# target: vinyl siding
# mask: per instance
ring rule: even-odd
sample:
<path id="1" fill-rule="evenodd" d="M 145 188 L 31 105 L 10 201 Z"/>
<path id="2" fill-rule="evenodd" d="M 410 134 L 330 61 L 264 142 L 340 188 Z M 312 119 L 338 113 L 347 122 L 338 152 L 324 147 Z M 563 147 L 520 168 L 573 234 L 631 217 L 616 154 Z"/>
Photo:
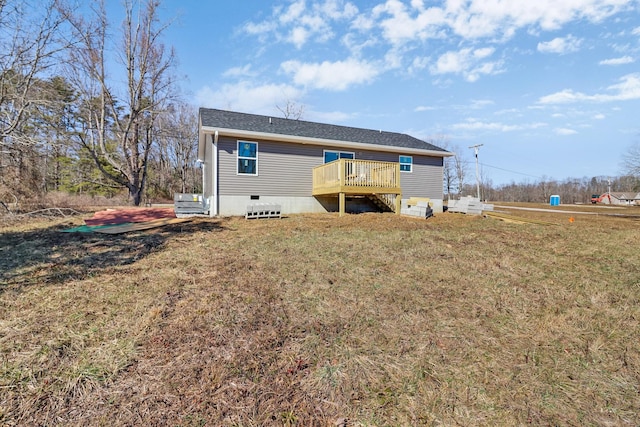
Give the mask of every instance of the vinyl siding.
<path id="1" fill-rule="evenodd" d="M 410 154 L 413 159 L 412 172 L 401 172 L 401 178 L 402 198 L 417 197 L 426 197 L 438 199 L 442 199 L 443 195 L 443 191 L 442 182 L 443 182 L 442 171 L 443 159 L 440 157 L 422 156 L 414 154 Z M 390 162 L 399 162 L 399 153 L 391 153 L 368 151 L 356 152 L 356 159 L 385 161 Z"/>
<path id="2" fill-rule="evenodd" d="M 413 155 L 413 160 L 412 173 L 401 172 L 401 184 L 403 192 L 402 198 L 417 197 L 427 197 L 437 199 L 442 199 L 443 193 L 442 158 Z"/>
<path id="3" fill-rule="evenodd" d="M 312 169 L 323 163 L 323 150 L 338 150 L 332 147 L 253 140 L 248 141 L 258 143 L 258 176 L 237 175 L 237 139 L 222 137 L 218 140 L 219 154 L 219 182 L 218 186 L 220 195 L 248 196 L 252 195 L 269 196 L 310 196 L 312 192 Z M 401 172 L 402 198 L 421 197 L 442 198 L 442 158 L 410 154 L 413 158 L 413 171 L 409 173 Z M 355 159 L 399 162 L 399 154 L 373 151 L 355 151 Z M 352 152 L 352 149 L 344 150 Z"/>
<path id="4" fill-rule="evenodd" d="M 322 163 L 322 147 L 306 145 L 254 140 L 248 142 L 258 142 L 258 176 L 237 175 L 237 139 L 221 138 L 218 142 L 219 150 L 219 195 L 226 195 L 247 196 L 251 195 L 272 196 L 310 196 L 312 192 L 312 169 Z"/>

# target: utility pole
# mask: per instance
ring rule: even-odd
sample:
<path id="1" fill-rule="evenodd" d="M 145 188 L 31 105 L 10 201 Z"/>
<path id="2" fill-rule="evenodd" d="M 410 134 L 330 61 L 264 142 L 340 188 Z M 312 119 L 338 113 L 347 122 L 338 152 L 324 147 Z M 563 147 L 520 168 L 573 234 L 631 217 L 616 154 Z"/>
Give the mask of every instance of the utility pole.
<path id="1" fill-rule="evenodd" d="M 477 187 L 477 196 L 479 200 L 480 198 L 480 183 L 479 166 L 478 157 L 479 147 L 483 146 L 483 144 L 478 144 L 471 146 L 468 148 L 473 148 L 475 152 L 476 173 Z"/>

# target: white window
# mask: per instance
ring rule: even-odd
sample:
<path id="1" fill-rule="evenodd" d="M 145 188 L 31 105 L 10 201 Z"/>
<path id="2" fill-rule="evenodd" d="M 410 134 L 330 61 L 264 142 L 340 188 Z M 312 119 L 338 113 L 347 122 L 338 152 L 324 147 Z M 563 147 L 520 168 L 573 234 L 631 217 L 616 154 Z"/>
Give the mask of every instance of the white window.
<path id="1" fill-rule="evenodd" d="M 399 156 L 400 170 L 403 172 L 412 172 L 412 156 L 401 156 L 403 155 Z"/>
<path id="2" fill-rule="evenodd" d="M 237 173 L 243 175 L 258 175 L 258 142 L 237 141 Z"/>
<path id="3" fill-rule="evenodd" d="M 329 162 L 344 158 L 347 159 L 354 159 L 355 157 L 355 153 L 353 152 L 342 152 L 338 151 L 324 150 L 324 163 L 329 163 Z"/>

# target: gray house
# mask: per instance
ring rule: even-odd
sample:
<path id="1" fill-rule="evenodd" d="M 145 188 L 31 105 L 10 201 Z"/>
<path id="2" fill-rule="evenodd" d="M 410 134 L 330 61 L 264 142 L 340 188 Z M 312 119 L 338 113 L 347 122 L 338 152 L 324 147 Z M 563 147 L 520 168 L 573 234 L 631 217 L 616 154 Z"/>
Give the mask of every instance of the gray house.
<path id="1" fill-rule="evenodd" d="M 605 204 L 620 205 L 635 205 L 640 204 L 640 193 L 632 191 L 628 192 L 617 192 L 605 193 L 600 196 L 601 203 Z"/>
<path id="2" fill-rule="evenodd" d="M 248 206 L 258 203 L 275 203 L 281 206 L 282 213 L 350 212 L 381 210 L 399 212 L 401 201 L 413 197 L 430 198 L 435 211 L 442 211 L 443 189 L 442 165 L 444 157 L 451 156 L 450 152 L 405 134 L 356 128 L 220 110 L 201 108 L 199 112 L 199 133 L 198 156 L 203 168 L 203 188 L 205 208 L 211 216 L 224 215 L 244 215 Z"/>

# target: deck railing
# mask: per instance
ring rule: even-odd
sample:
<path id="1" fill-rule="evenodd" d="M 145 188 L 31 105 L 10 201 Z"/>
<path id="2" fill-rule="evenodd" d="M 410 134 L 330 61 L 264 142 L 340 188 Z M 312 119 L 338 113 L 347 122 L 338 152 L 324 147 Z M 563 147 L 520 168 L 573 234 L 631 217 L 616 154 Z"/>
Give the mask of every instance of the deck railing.
<path id="1" fill-rule="evenodd" d="M 350 194 L 400 194 L 400 163 L 347 159 L 340 159 L 317 167 L 313 168 L 313 194 L 316 195 L 345 193 Z"/>

